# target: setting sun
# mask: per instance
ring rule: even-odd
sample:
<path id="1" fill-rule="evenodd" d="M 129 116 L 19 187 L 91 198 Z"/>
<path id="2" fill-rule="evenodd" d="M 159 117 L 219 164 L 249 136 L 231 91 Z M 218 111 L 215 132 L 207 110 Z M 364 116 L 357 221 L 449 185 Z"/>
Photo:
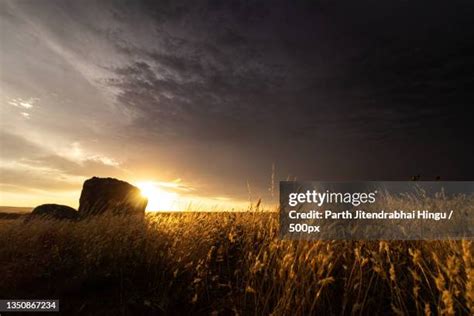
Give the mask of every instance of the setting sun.
<path id="1" fill-rule="evenodd" d="M 151 212 L 156 211 L 177 211 L 177 204 L 178 194 L 173 192 L 166 191 L 159 187 L 159 185 L 151 181 L 146 181 L 144 182 L 137 182 L 136 185 L 140 190 L 142 195 L 148 198 L 148 202 L 146 210 Z"/>

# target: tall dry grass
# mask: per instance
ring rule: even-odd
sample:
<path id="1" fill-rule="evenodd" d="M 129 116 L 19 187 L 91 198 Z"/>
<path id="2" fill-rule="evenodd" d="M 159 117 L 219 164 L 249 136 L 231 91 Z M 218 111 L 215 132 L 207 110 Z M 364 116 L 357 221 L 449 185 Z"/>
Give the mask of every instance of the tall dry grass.
<path id="1" fill-rule="evenodd" d="M 249 315 L 366 314 L 441 314 L 445 315 L 474 314 L 474 292 L 473 245 L 471 241 L 412 241 L 408 242 L 318 241 L 286 241 L 278 239 L 278 219 L 275 213 L 181 213 L 149 215 L 145 221 L 121 217 L 101 217 L 79 222 L 61 222 L 49 220 L 36 220 L 26 223 L 20 220 L 0 221 L 0 298 L 59 298 L 62 311 L 67 314 L 133 314 L 140 313 L 175 314 L 231 314 Z"/>

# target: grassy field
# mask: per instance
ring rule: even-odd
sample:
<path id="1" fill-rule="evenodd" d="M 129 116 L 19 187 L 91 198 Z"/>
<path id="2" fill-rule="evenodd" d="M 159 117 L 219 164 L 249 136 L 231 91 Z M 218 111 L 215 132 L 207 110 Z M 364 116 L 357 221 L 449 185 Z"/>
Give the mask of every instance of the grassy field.
<path id="1" fill-rule="evenodd" d="M 102 217 L 76 222 L 61 222 L 50 220 L 34 220 L 25 224 L 22 219 L 0 221 L 0 298 L 59 298 L 61 311 L 67 314 L 187 314 L 191 313 L 204 314 L 278 315 L 333 314 L 447 314 L 474 314 L 474 277 L 473 244 L 469 241 L 364 242 L 338 241 L 283 241 L 278 239 L 278 219 L 275 213 L 248 212 L 244 213 L 181 213 L 148 215 L 145 221 L 119 217 Z"/>

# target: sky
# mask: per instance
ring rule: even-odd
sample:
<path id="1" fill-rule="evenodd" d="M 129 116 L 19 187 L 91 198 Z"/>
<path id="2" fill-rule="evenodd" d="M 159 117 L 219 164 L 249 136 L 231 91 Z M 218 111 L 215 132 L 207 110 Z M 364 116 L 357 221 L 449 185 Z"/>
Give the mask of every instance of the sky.
<path id="1" fill-rule="evenodd" d="M 268 204 L 277 198 L 278 180 L 406 180 L 419 173 L 423 179 L 472 180 L 474 173 L 472 110 L 474 94 L 474 4 L 470 1 L 300 1 L 106 1 L 0 0 L 0 205 L 30 206 L 54 202 L 77 206 L 82 182 L 91 176 L 114 177 L 134 183 L 146 181 L 189 202 L 230 206 L 261 199 Z"/>

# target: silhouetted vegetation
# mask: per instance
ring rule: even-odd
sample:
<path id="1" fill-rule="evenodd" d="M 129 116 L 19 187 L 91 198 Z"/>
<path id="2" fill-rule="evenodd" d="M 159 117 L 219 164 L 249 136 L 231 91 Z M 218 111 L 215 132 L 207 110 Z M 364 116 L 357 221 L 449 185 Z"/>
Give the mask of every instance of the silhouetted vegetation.
<path id="1" fill-rule="evenodd" d="M 287 241 L 278 239 L 278 218 L 275 213 L 248 212 L 244 213 L 176 213 L 148 214 L 145 221 L 129 217 L 97 217 L 77 222 L 37 219 L 24 224 L 21 219 L 0 221 L 0 298 L 59 298 L 63 314 L 130 315 L 140 313 L 163 314 L 241 314 L 272 315 L 341 314 L 474 314 L 474 287 L 473 246 L 471 241 L 412 241 L 408 242 L 324 241 Z"/>

